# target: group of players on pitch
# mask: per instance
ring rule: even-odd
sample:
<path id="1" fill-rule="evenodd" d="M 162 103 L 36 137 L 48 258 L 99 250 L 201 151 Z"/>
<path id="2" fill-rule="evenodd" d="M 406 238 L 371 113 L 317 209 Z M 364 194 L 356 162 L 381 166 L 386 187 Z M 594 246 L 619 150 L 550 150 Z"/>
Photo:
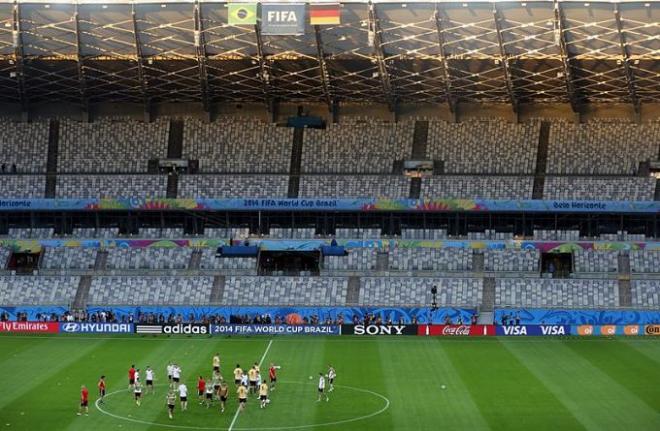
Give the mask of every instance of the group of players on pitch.
<path id="1" fill-rule="evenodd" d="M 246 373 L 238 363 L 233 371 L 235 386 L 239 404 L 239 411 L 243 411 L 246 406 L 249 394 L 258 394 L 261 409 L 265 408 L 270 403 L 269 392 L 275 390 L 277 379 L 277 372 L 281 367 L 271 363 L 268 372 L 270 385 L 262 378 L 259 364 L 255 362 Z M 208 408 L 216 401 L 220 401 L 220 412 L 224 413 L 227 400 L 229 396 L 229 387 L 220 372 L 220 356 L 217 352 L 212 359 L 212 376 L 207 379 L 200 375 L 197 382 L 198 400 L 200 405 L 204 405 Z M 173 420 L 177 393 L 182 411 L 186 411 L 188 403 L 188 388 L 185 383 L 181 381 L 182 370 L 178 364 L 171 362 L 167 365 L 168 390 L 166 402 L 169 418 Z M 328 392 L 334 391 L 334 381 L 336 377 L 336 370 L 330 364 L 327 374 L 319 373 L 318 394 L 317 402 L 323 400 L 329 401 Z M 140 407 L 143 391 L 143 387 L 140 375 L 140 369 L 132 365 L 128 371 L 128 389 L 132 392 L 136 405 Z M 145 393 L 155 394 L 154 383 L 155 377 L 153 369 L 147 365 L 145 372 Z M 82 385 L 79 415 L 83 412 L 88 413 L 88 390 Z M 99 404 L 103 404 L 106 393 L 105 375 L 101 377 L 97 385 L 99 392 Z M 326 392 L 326 377 L 329 387 Z"/>

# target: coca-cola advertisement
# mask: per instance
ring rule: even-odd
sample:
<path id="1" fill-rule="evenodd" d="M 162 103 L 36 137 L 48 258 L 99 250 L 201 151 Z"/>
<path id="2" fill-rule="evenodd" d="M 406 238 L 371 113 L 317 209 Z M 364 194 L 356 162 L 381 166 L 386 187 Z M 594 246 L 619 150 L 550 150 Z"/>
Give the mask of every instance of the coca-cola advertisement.
<path id="1" fill-rule="evenodd" d="M 495 327 L 492 325 L 418 325 L 418 335 L 425 336 L 495 336 Z"/>

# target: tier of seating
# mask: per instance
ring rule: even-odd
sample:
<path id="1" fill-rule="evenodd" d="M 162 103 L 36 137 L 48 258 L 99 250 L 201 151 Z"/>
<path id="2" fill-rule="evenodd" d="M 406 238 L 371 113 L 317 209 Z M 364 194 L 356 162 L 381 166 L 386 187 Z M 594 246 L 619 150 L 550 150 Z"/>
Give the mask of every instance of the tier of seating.
<path id="1" fill-rule="evenodd" d="M 0 196 L 3 198 L 43 198 L 45 193 L 46 176 L 42 175 L 16 175 L 9 174 L 0 176 Z"/>
<path id="2" fill-rule="evenodd" d="M 43 253 L 43 257 L 40 265 L 42 269 L 57 270 L 73 269 L 80 270 L 94 269 L 95 265 L 97 253 L 97 249 L 93 248 L 69 247 L 46 247 Z"/>
<path id="3" fill-rule="evenodd" d="M 58 172 L 63 173 L 75 172 L 80 173 L 116 173 L 147 172 L 149 159 L 161 159 L 167 157 L 169 126 L 170 122 L 166 119 L 160 119 L 152 123 L 139 122 L 125 118 L 106 117 L 90 123 L 85 123 L 68 120 L 60 120 L 58 159 Z"/>
<path id="4" fill-rule="evenodd" d="M 550 130 L 547 167 L 547 173 L 595 175 L 602 174 L 633 175 L 637 173 L 640 162 L 658 159 L 658 136 L 660 136 L 660 122 L 650 122 L 639 124 L 599 121 L 585 124 L 578 124 L 563 122 L 552 122 Z"/>
<path id="5" fill-rule="evenodd" d="M 533 237 L 535 240 L 550 241 L 578 241 L 580 238 L 580 230 L 547 230 L 535 229 L 533 232 Z"/>
<path id="6" fill-rule="evenodd" d="M 630 264 L 631 272 L 636 273 L 660 273 L 660 251 L 631 250 L 630 253 Z"/>
<path id="7" fill-rule="evenodd" d="M 348 198 L 388 198 L 395 199 L 408 198 L 410 190 L 410 179 L 403 176 L 383 175 L 305 175 L 300 178 L 300 186 L 299 197 L 304 198 L 325 197 Z"/>
<path id="8" fill-rule="evenodd" d="M 276 197 L 283 198 L 287 197 L 289 178 L 287 175 L 186 175 L 179 178 L 178 197 L 183 198 L 261 198 Z"/>
<path id="9" fill-rule="evenodd" d="M 16 166 L 16 172 L 21 173 L 45 173 L 47 161 L 49 132 L 49 123 L 40 121 L 28 123 L 24 122 L 17 122 L 3 117 L 0 121 L 0 165 L 4 165 L 4 172 L 12 172 L 12 166 Z"/>
<path id="10" fill-rule="evenodd" d="M 245 227 L 219 228 L 208 226 L 204 228 L 204 236 L 210 238 L 225 238 L 234 240 L 247 238 L 250 233 L 249 228 Z"/>
<path id="11" fill-rule="evenodd" d="M 243 277 L 227 277 L 222 302 L 227 305 L 298 305 L 309 306 L 319 304 L 331 306 L 344 306 L 348 284 L 347 278 L 327 277 L 255 277 L 245 276 Z"/>
<path id="12" fill-rule="evenodd" d="M 420 240 L 437 240 L 446 239 L 448 236 L 446 229 L 411 229 L 401 228 L 401 239 Z"/>
<path id="13" fill-rule="evenodd" d="M 540 122 L 517 124 L 508 123 L 501 121 L 470 121 L 459 123 L 453 123 L 430 121 L 428 131 L 427 158 L 433 160 L 439 160 L 444 162 L 444 170 L 448 173 L 522 174 L 530 174 L 534 173 L 540 128 Z"/>
<path id="14" fill-rule="evenodd" d="M 290 228 L 270 227 L 269 232 L 269 237 L 273 239 L 311 239 L 315 237 L 315 228 Z"/>
<path id="15" fill-rule="evenodd" d="M 216 257 L 216 251 L 212 249 L 202 249 L 202 254 L 200 262 L 200 268 L 206 270 L 243 270 L 241 271 L 250 270 L 256 272 L 257 266 L 257 259 L 254 257 L 242 257 L 220 258 Z"/>
<path id="16" fill-rule="evenodd" d="M 7 265 L 9 258 L 11 255 L 11 250 L 8 248 L 4 247 L 0 247 L 0 270 L 5 269 Z"/>
<path id="17" fill-rule="evenodd" d="M 660 280 L 636 280 L 631 283 L 632 305 L 638 307 L 660 307 Z"/>
<path id="18" fill-rule="evenodd" d="M 186 269 L 189 264 L 192 252 L 192 248 L 108 248 L 107 269 L 114 270 L 133 270 L 144 269 L 163 270 Z"/>
<path id="19" fill-rule="evenodd" d="M 8 237 L 14 239 L 46 239 L 54 237 L 54 228 L 8 228 Z"/>
<path id="20" fill-rule="evenodd" d="M 486 271 L 505 272 L 539 272 L 540 252 L 535 249 L 533 250 L 486 250 L 484 253 L 484 268 Z"/>
<path id="21" fill-rule="evenodd" d="M 529 176 L 525 177 L 521 176 L 434 176 L 422 179 L 421 193 L 420 198 L 446 198 L 469 199 L 479 198 L 486 199 L 531 199 L 533 187 L 533 177 Z"/>
<path id="22" fill-rule="evenodd" d="M 172 305 L 197 305 L 209 303 L 213 284 L 213 278 L 200 276 L 180 277 L 146 276 L 105 276 L 93 278 L 89 293 L 88 304 L 93 305 L 142 305 L 146 304 L 159 305 L 163 304 Z"/>
<path id="23" fill-rule="evenodd" d="M 336 228 L 336 232 L 335 234 L 336 238 L 355 239 L 373 239 L 380 238 L 381 234 L 381 229 L 377 228 Z"/>
<path id="24" fill-rule="evenodd" d="M 535 307 L 543 308 L 548 307 L 582 308 L 615 307 L 619 305 L 619 295 L 618 284 L 616 280 L 582 280 L 560 279 L 497 279 L 495 289 L 495 306 Z"/>
<path id="25" fill-rule="evenodd" d="M 0 276 L 0 304 L 5 305 L 29 305 L 50 304 L 67 305 L 73 300 L 80 281 L 79 277 L 73 276 L 15 276 Z"/>
<path id="26" fill-rule="evenodd" d="M 374 173 L 392 173 L 395 160 L 409 159 L 412 149 L 412 142 L 414 127 L 414 122 L 391 123 L 373 121 L 349 123 L 329 124 L 325 130 L 311 129 L 305 130 L 301 169 L 303 173 L 357 173 L 361 174 Z"/>
<path id="27" fill-rule="evenodd" d="M 371 271 L 376 269 L 377 257 L 377 251 L 373 249 L 363 248 L 357 248 L 349 251 L 348 256 L 324 256 L 323 269 L 332 271 L 334 270 L 357 271 Z"/>
<path id="28" fill-rule="evenodd" d="M 493 229 L 485 229 L 483 232 L 479 231 L 471 231 L 467 232 L 467 238 L 473 240 L 509 240 L 514 238 L 514 234 L 511 232 L 503 232 L 497 231 Z"/>
<path id="29" fill-rule="evenodd" d="M 389 258 L 389 269 L 395 271 L 470 271 L 472 268 L 472 263 L 473 257 L 472 250 L 459 248 L 395 248 L 390 251 Z"/>
<path id="30" fill-rule="evenodd" d="M 119 197 L 132 198 L 136 197 L 143 198 L 148 197 L 165 198 L 167 193 L 167 176 L 163 175 L 88 175 L 79 174 L 75 175 L 57 175 L 57 197 L 62 198 L 112 198 Z"/>
<path id="31" fill-rule="evenodd" d="M 580 273 L 595 273 L 618 272 L 618 253 L 610 251 L 584 250 L 578 250 L 574 252 L 574 271 Z"/>
<path id="32" fill-rule="evenodd" d="M 433 298 L 431 292 L 432 287 L 437 287 L 437 300 L 438 304 L 459 306 L 480 304 L 482 297 L 482 279 L 457 279 L 409 277 L 362 277 L 361 282 L 361 287 L 359 299 L 359 305 L 366 306 L 420 305 L 427 306 L 432 303 Z"/>
<path id="33" fill-rule="evenodd" d="M 626 200 L 641 201 L 653 201 L 656 185 L 656 179 L 652 177 L 546 177 L 543 197 L 547 199 L 568 200 L 607 200 L 622 201 Z"/>
<path id="34" fill-rule="evenodd" d="M 188 159 L 199 160 L 199 166 L 200 172 L 209 173 L 287 173 L 290 167 L 293 132 L 293 128 L 278 127 L 274 124 L 264 123 L 257 121 L 224 120 L 207 123 L 198 120 L 186 119 L 184 123 L 183 142 L 183 158 Z"/>

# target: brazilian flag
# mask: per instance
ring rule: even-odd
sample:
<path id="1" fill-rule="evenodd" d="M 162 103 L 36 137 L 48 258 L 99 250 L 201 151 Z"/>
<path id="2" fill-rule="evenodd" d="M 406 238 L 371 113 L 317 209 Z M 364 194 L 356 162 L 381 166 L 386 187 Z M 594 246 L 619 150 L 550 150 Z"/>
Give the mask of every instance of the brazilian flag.
<path id="1" fill-rule="evenodd" d="M 228 24 L 233 25 L 256 25 L 257 21 L 257 3 L 228 3 Z"/>

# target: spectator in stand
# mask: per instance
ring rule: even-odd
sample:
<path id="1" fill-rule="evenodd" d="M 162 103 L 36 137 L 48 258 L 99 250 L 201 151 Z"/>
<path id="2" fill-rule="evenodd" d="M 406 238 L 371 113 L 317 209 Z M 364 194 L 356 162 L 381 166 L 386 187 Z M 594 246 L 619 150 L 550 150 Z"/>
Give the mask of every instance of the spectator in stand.
<path id="1" fill-rule="evenodd" d="M 477 324 L 477 320 L 478 318 L 477 314 L 473 314 L 471 317 L 471 325 L 475 325 Z"/>
<path id="2" fill-rule="evenodd" d="M 11 173 L 13 173 L 13 174 L 17 173 L 17 168 L 15 163 L 12 163 L 11 168 Z"/>
<path id="3" fill-rule="evenodd" d="M 444 324 L 447 325 L 451 325 L 452 323 L 451 316 L 450 318 L 449 314 L 446 314 L 444 320 Z"/>
<path id="4" fill-rule="evenodd" d="M 0 169 L 2 173 L 6 173 L 6 163 L 3 162 L 0 168 Z"/>

